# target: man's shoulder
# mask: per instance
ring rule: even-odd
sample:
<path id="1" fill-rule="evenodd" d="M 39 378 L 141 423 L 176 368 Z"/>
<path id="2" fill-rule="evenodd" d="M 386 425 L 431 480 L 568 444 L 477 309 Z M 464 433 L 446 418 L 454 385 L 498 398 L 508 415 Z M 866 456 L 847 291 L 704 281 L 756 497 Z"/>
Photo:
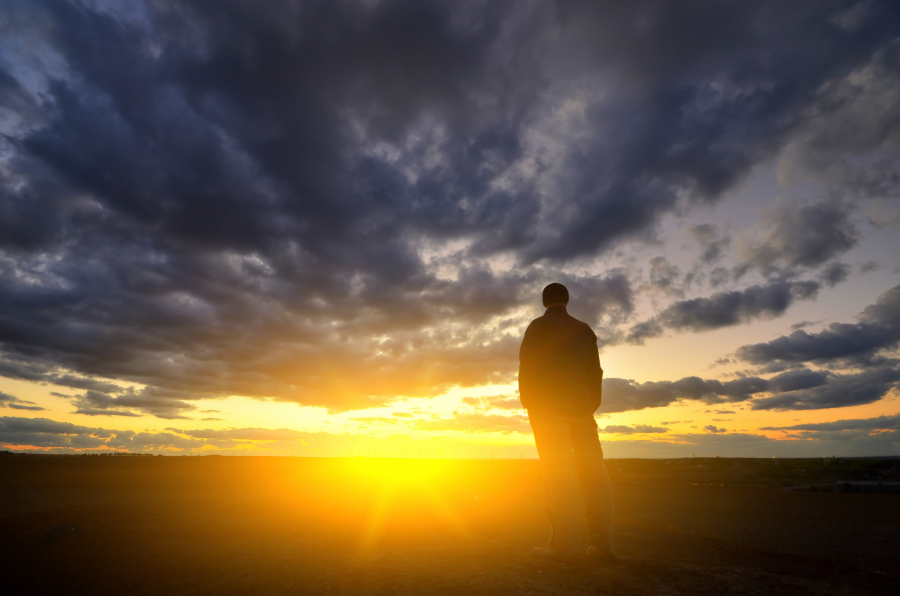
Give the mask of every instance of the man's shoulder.
<path id="1" fill-rule="evenodd" d="M 596 335 L 591 326 L 586 323 L 579 321 L 585 333 L 586 334 L 596 338 Z"/>
<path id="2" fill-rule="evenodd" d="M 539 317 L 532 320 L 528 325 L 525 330 L 524 337 L 532 336 L 536 333 L 540 334 L 540 330 L 544 322 L 543 317 Z"/>
<path id="3" fill-rule="evenodd" d="M 534 319 L 530 322 L 526 328 L 526 330 L 535 327 L 539 327 L 544 322 L 544 318 L 545 317 L 541 316 Z"/>
<path id="4" fill-rule="evenodd" d="M 590 325 L 572 316 L 567 314 L 567 315 L 570 320 L 572 325 L 577 326 L 585 335 L 589 335 L 595 338 L 597 337 Z"/>

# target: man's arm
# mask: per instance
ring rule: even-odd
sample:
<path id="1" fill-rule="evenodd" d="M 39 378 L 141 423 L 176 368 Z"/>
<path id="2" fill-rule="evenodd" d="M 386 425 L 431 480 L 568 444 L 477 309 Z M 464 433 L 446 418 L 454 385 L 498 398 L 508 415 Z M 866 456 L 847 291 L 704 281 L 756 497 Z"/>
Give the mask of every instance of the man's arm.
<path id="1" fill-rule="evenodd" d="M 527 409 L 530 397 L 531 397 L 532 377 L 534 373 L 532 358 L 534 335 L 534 320 L 526 330 L 520 347 L 519 358 L 519 371 L 518 380 L 520 401 L 523 407 Z"/>
<path id="2" fill-rule="evenodd" d="M 592 341 L 589 348 L 588 367 L 588 382 L 590 389 L 592 404 L 595 410 L 600 407 L 602 399 L 602 385 L 603 371 L 600 364 L 596 335 L 591 330 Z"/>

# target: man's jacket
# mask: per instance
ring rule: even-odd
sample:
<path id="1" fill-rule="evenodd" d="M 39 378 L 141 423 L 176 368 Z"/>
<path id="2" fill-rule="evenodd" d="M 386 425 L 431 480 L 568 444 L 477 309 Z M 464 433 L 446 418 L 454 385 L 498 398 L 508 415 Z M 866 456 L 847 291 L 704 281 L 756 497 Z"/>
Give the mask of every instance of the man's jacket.
<path id="1" fill-rule="evenodd" d="M 521 404 L 532 414 L 549 413 L 575 416 L 592 414 L 601 404 L 601 389 L 603 372 L 600 365 L 596 336 L 588 325 L 570 316 L 563 304 L 548 308 L 544 315 L 532 321 L 526 331 L 520 348 L 519 387 Z"/>

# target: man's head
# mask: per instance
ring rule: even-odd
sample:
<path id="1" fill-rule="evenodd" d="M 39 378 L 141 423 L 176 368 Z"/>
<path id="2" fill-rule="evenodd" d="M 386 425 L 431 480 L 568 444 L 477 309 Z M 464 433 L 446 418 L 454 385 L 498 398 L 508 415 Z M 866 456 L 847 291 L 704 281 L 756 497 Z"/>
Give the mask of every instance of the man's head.
<path id="1" fill-rule="evenodd" d="M 542 294 L 542 300 L 545 307 L 549 307 L 557 304 L 566 305 L 569 301 L 569 294 L 567 288 L 563 285 L 559 283 L 551 283 L 544 288 Z"/>

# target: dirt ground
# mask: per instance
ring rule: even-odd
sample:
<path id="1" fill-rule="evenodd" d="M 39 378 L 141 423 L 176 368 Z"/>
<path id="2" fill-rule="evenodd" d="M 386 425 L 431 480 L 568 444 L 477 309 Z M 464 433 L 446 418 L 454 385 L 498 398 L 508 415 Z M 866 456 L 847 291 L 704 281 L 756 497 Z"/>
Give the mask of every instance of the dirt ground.
<path id="1" fill-rule="evenodd" d="M 4 594 L 523 594 L 900 594 L 900 495 L 793 492 L 783 489 L 833 477 L 836 463 L 819 460 L 621 460 L 608 462 L 616 499 L 618 563 L 603 568 L 586 562 L 567 564 L 531 559 L 526 551 L 547 539 L 539 463 L 526 460 L 445 461 L 239 457 L 108 457 L 9 455 L 0 458 L 0 551 Z M 43 543 L 44 531 L 60 523 L 73 524 L 78 531 L 53 543 Z"/>

